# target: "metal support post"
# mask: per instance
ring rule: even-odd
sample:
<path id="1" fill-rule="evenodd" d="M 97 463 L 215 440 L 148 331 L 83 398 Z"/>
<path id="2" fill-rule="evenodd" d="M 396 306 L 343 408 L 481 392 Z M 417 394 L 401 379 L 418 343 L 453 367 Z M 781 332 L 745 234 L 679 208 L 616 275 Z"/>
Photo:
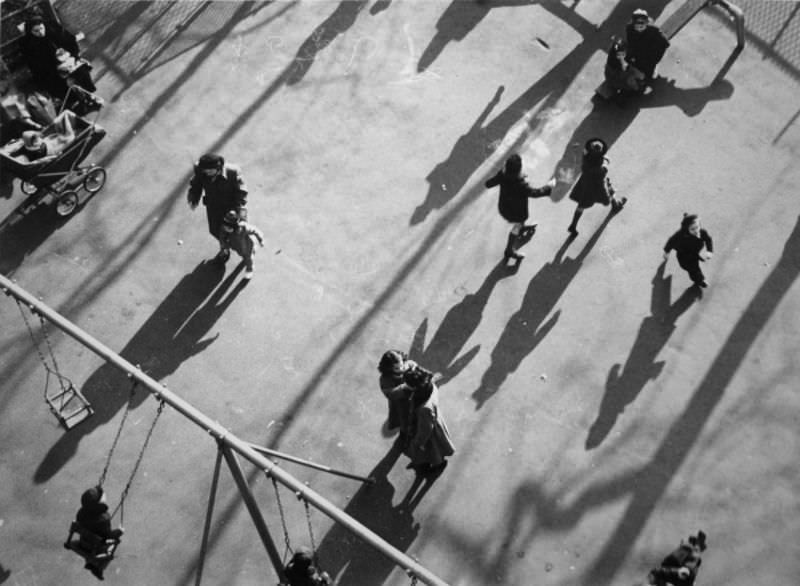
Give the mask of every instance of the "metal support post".
<path id="1" fill-rule="evenodd" d="M 240 493 L 246 505 L 256 529 L 259 534 L 266 549 L 279 579 L 284 580 L 283 564 L 281 557 L 272 539 L 267 526 L 248 484 L 237 457 L 228 447 L 220 445 L 220 449 L 223 454 L 236 483 Z"/>
<path id="2" fill-rule="evenodd" d="M 206 517 L 205 521 L 201 547 L 200 559 L 198 564 L 196 577 L 195 586 L 201 586 L 202 576 L 207 549 L 211 526 L 211 521 L 213 513 L 217 490 L 222 457 L 222 449 L 218 447 L 215 464 Z"/>

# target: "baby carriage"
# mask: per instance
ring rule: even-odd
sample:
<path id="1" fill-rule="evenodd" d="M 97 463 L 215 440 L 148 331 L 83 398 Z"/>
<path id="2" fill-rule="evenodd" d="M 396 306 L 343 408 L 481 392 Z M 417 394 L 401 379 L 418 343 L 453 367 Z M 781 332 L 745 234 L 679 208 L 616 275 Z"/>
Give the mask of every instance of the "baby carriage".
<path id="1" fill-rule="evenodd" d="M 60 216 L 70 216 L 80 204 L 79 191 L 82 189 L 91 194 L 98 192 L 104 185 L 106 178 L 106 169 L 97 165 L 80 165 L 95 146 L 102 140 L 106 133 L 103 128 L 69 110 L 63 110 L 54 121 L 40 132 L 30 131 L 23 133 L 23 139 L 14 139 L 0 150 L 0 172 L 20 178 L 22 192 L 29 196 L 18 209 L 24 214 L 41 204 L 54 204 L 55 212 Z M 33 156 L 34 152 L 48 153 L 43 156 L 39 155 Z"/>

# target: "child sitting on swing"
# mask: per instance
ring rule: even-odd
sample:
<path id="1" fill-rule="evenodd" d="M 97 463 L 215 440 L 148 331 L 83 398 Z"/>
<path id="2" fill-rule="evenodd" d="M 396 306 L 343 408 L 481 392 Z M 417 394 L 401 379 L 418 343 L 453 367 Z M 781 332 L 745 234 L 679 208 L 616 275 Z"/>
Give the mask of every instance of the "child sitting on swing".
<path id="1" fill-rule="evenodd" d="M 76 522 L 87 531 L 104 539 L 119 539 L 124 532 L 123 528 L 111 529 L 111 519 L 102 486 L 95 486 L 85 491 L 81 497 L 81 506 L 76 516 Z M 85 568 L 91 571 L 93 575 L 103 581 L 103 571 L 109 562 L 99 563 L 92 561 L 87 561 Z"/>
<path id="2" fill-rule="evenodd" d="M 328 573 L 320 570 L 314 565 L 314 556 L 310 549 L 306 547 L 301 547 L 296 550 L 284 569 L 284 573 L 288 582 L 288 586 L 329 586 L 332 584 L 331 579 Z"/>

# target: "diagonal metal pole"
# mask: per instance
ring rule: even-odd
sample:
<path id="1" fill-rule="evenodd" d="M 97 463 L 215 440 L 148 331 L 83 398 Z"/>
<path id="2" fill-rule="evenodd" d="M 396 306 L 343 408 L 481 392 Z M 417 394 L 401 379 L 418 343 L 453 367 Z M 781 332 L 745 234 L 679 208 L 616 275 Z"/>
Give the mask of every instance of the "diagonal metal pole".
<path id="1" fill-rule="evenodd" d="M 298 495 L 312 506 L 329 517 L 404 569 L 408 575 L 429 586 L 449 586 L 446 582 L 316 492 L 308 487 L 251 447 L 249 443 L 240 439 L 185 400 L 123 358 L 3 275 L 0 275 L 0 291 L 23 302 L 57 327 L 112 365 L 127 373 L 158 400 L 162 401 L 211 435 L 219 444 L 242 456 Z"/>
<path id="2" fill-rule="evenodd" d="M 222 457 L 222 450 L 218 447 L 210 492 L 207 512 L 204 526 L 204 530 L 201 545 L 200 559 L 198 565 L 196 577 L 195 586 L 201 586 L 202 576 L 207 550 L 212 518 L 216 496 Z"/>
<path id="3" fill-rule="evenodd" d="M 296 457 L 274 450 L 260 446 L 251 443 L 250 446 L 258 452 L 270 456 L 322 471 L 327 473 L 361 481 L 361 482 L 373 485 L 376 483 L 375 478 L 357 475 L 331 468 L 327 466 Z"/>
<path id="4" fill-rule="evenodd" d="M 220 445 L 220 450 L 223 454 L 249 512 L 258 533 L 267 551 L 276 573 L 280 579 L 284 579 L 283 566 L 280 554 L 275 546 L 261 512 L 248 484 L 236 454 L 227 446 Z"/>

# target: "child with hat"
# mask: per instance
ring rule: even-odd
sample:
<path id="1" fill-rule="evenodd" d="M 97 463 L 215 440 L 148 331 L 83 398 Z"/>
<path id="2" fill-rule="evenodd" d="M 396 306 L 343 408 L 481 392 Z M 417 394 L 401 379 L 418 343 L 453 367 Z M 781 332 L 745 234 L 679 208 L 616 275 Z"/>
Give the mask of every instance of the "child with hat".
<path id="1" fill-rule="evenodd" d="M 577 224 L 584 211 L 597 203 L 607 206 L 611 205 L 613 212 L 619 212 L 627 202 L 627 198 L 616 198 L 614 189 L 608 176 L 608 169 L 609 159 L 605 156 L 608 150 L 607 144 L 601 138 L 590 138 L 584 146 L 580 177 L 571 192 L 569 197 L 578 204 L 567 232 L 574 236 L 578 235 Z"/>
<path id="2" fill-rule="evenodd" d="M 230 249 L 234 250 L 244 259 L 246 267 L 243 277 L 247 281 L 252 278 L 254 270 L 254 258 L 256 250 L 256 242 L 263 248 L 264 244 L 264 234 L 256 227 L 240 219 L 236 210 L 229 210 L 224 217 L 219 237 L 221 259 L 224 263 L 230 257 Z"/>

